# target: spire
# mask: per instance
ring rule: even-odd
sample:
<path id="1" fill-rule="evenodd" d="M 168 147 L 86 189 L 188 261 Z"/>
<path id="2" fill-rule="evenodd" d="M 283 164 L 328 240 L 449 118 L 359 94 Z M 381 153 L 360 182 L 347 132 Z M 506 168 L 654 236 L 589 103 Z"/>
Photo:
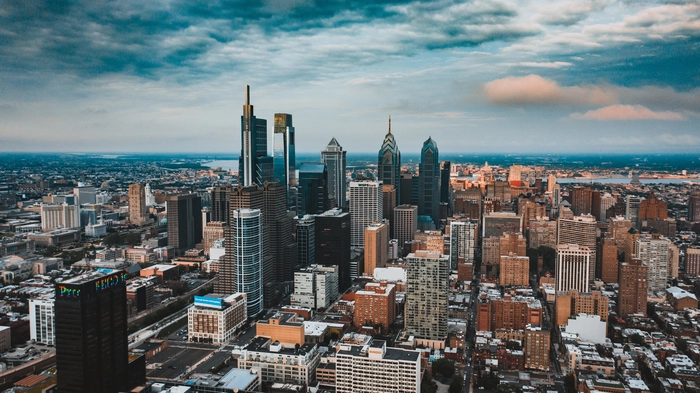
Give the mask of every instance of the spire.
<path id="1" fill-rule="evenodd" d="M 388 125 L 388 134 L 391 134 L 391 117 L 389 114 Z"/>
<path id="2" fill-rule="evenodd" d="M 251 86 L 247 85 L 245 87 L 245 105 L 250 105 L 250 87 Z"/>

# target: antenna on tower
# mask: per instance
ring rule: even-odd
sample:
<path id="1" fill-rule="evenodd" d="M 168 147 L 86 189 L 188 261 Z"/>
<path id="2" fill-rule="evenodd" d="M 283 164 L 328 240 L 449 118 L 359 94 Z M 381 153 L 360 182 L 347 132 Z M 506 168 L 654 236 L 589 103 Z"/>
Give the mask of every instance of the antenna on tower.
<path id="1" fill-rule="evenodd" d="M 246 105 L 250 105 L 250 87 L 251 86 L 247 85 L 245 87 L 245 101 Z"/>
<path id="2" fill-rule="evenodd" d="M 388 134 L 391 134 L 391 117 L 389 114 L 388 123 Z"/>

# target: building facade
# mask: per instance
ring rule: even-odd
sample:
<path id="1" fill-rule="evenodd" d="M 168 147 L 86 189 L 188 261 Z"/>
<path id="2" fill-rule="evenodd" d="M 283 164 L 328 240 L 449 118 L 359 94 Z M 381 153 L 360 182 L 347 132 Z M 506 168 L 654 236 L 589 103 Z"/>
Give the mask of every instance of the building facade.
<path id="1" fill-rule="evenodd" d="M 45 298 L 29 299 L 29 306 L 30 330 L 30 338 L 38 343 L 42 343 L 48 345 L 55 345 L 55 312 L 54 305 L 55 299 L 51 297 L 49 298 Z"/>
<path id="2" fill-rule="evenodd" d="M 395 205 L 399 205 L 403 203 L 410 203 L 410 201 L 403 201 L 401 198 L 401 155 L 395 140 L 394 136 L 391 131 L 391 120 L 389 117 L 389 123 L 388 132 L 385 137 L 381 147 L 378 153 L 378 181 L 385 185 L 392 185 L 396 191 L 396 198 Z"/>
<path id="3" fill-rule="evenodd" d="M 242 326 L 247 321 L 247 316 L 246 295 L 242 293 L 236 293 L 228 296 L 220 295 L 195 296 L 194 301 L 194 306 L 188 309 L 188 332 L 189 340 L 193 342 L 201 342 L 219 344 L 226 342 L 232 338 L 236 330 Z"/>
<path id="4" fill-rule="evenodd" d="M 400 247 L 404 247 L 405 243 L 412 241 L 417 230 L 418 206 L 405 204 L 397 206 L 394 210 L 392 225 L 394 233 L 394 238 L 396 238 Z"/>
<path id="5" fill-rule="evenodd" d="M 375 222 L 366 227 L 364 231 L 365 252 L 364 253 L 364 274 L 366 275 L 373 276 L 375 268 L 379 267 L 381 268 L 385 267 L 388 260 L 389 236 L 389 227 L 387 222 Z"/>
<path id="6" fill-rule="evenodd" d="M 440 190 L 440 165 L 438 148 L 436 142 L 429 137 L 424 143 L 421 152 L 421 162 L 419 166 L 419 195 L 418 214 L 421 216 L 430 216 L 436 228 L 440 228 L 440 214 L 439 210 Z"/>
<path id="7" fill-rule="evenodd" d="M 373 223 L 381 221 L 383 212 L 382 186 L 382 182 L 364 181 L 358 182 L 351 182 L 349 190 L 349 203 L 352 227 L 351 232 L 351 246 L 356 247 L 364 247 L 364 230 Z"/>
<path id="8" fill-rule="evenodd" d="M 263 227 L 261 211 L 256 209 L 237 209 L 232 211 L 232 243 L 231 248 L 235 272 L 236 293 L 241 292 L 246 295 L 247 316 L 256 316 L 263 308 Z"/>
<path id="9" fill-rule="evenodd" d="M 557 292 L 562 291 L 576 290 L 580 292 L 589 292 L 590 270 L 591 251 L 588 247 L 571 244 L 559 244 L 556 250 L 555 280 L 555 289 Z"/>
<path id="10" fill-rule="evenodd" d="M 421 381 L 421 357 L 418 351 L 407 350 L 395 348 L 387 348 L 384 340 L 374 340 L 368 346 L 352 345 L 339 345 L 336 357 L 336 393 L 354 393 L 358 392 L 375 393 L 406 393 L 410 392 L 419 393 Z"/>
<path id="11" fill-rule="evenodd" d="M 287 209 L 292 209 L 296 207 L 296 173 L 295 138 L 295 128 L 293 127 L 291 114 L 278 113 L 274 114 L 273 137 L 273 155 L 274 179 L 279 181 L 281 186 L 284 187 L 287 203 Z"/>
<path id="12" fill-rule="evenodd" d="M 321 153 L 321 161 L 326 165 L 328 173 L 328 198 L 335 202 L 335 207 L 347 207 L 346 188 L 346 150 L 345 152 L 334 137 Z"/>
<path id="13" fill-rule="evenodd" d="M 633 258 L 630 262 L 625 262 L 620 265 L 620 280 L 618 302 L 618 312 L 620 316 L 624 318 L 630 314 L 641 313 L 646 316 L 647 312 L 648 272 L 648 267 L 642 264 L 640 259 Z"/>
<path id="14" fill-rule="evenodd" d="M 449 258 L 437 252 L 417 251 L 406 256 L 407 274 L 405 313 L 405 328 L 410 334 L 422 339 L 431 340 L 444 340 L 447 336 L 448 295 L 449 289 Z"/>
<path id="15" fill-rule="evenodd" d="M 166 200 L 168 237 L 168 245 L 173 247 L 177 256 L 184 254 L 184 252 L 195 247 L 196 244 L 202 242 L 202 235 L 203 227 L 201 209 L 201 198 L 195 194 L 181 194 L 179 195 L 169 195 Z"/>
<path id="16" fill-rule="evenodd" d="M 369 283 L 365 285 L 364 289 L 356 292 L 355 297 L 354 315 L 353 319 L 355 327 L 359 329 L 363 326 L 380 326 L 384 332 L 388 332 L 390 326 L 396 318 L 396 285 L 383 282 L 379 283 Z"/>

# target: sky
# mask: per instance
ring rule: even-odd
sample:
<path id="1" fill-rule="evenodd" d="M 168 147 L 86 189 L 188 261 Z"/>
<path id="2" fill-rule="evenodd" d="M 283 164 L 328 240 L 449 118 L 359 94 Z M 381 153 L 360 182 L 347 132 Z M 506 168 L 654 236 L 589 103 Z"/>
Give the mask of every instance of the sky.
<path id="1" fill-rule="evenodd" d="M 240 153 L 240 127 L 245 85 L 249 85 L 256 116 L 267 119 L 270 130 L 274 113 L 292 113 L 298 152 L 320 152 L 333 136 L 348 152 L 377 152 L 387 131 L 389 115 L 400 151 L 418 154 L 424 140 L 432 136 L 442 153 L 700 153 L 700 0 L 453 1 L 337 0 L 195 1 L 143 0 L 6 0 L 0 3 L 0 152 L 37 152 Z"/>

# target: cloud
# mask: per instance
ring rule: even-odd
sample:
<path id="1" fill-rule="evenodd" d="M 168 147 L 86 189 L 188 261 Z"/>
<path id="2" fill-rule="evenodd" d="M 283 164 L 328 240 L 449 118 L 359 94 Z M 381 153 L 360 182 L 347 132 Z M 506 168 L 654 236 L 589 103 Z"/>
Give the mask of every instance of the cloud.
<path id="1" fill-rule="evenodd" d="M 559 68 L 568 67 L 572 65 L 572 63 L 566 62 L 562 62 L 559 61 L 555 62 L 522 62 L 518 63 L 518 65 L 526 67 L 547 68 Z"/>
<path id="2" fill-rule="evenodd" d="M 640 105 L 630 105 L 616 104 L 589 111 L 583 114 L 575 113 L 570 115 L 570 118 L 588 120 L 682 120 L 685 118 L 680 114 L 672 111 L 656 112 Z"/>
<path id="3" fill-rule="evenodd" d="M 492 103 L 500 105 L 599 105 L 617 102 L 617 94 L 597 86 L 583 86 L 561 87 L 554 81 L 535 74 L 522 77 L 509 77 L 496 80 L 486 83 L 483 90 L 488 100 Z"/>
<path id="4" fill-rule="evenodd" d="M 605 0 L 576 0 L 572 1 L 565 1 L 555 5 L 548 4 L 546 8 L 542 9 L 542 13 L 537 20 L 543 23 L 553 25 L 560 25 L 569 26 L 577 23 L 587 18 L 592 13 L 604 10 L 611 1 Z"/>

